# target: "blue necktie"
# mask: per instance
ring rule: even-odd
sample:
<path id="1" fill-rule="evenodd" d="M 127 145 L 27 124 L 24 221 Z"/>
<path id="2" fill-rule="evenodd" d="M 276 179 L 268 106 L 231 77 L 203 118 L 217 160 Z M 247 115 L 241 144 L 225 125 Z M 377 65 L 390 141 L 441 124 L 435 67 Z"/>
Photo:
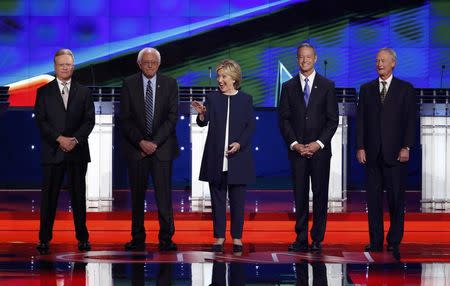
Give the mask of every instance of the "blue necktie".
<path id="1" fill-rule="evenodd" d="M 305 78 L 304 96 L 304 98 L 306 106 L 308 105 L 310 94 L 310 89 L 308 83 L 308 78 Z"/>
<path id="2" fill-rule="evenodd" d="M 145 106 L 146 126 L 146 132 L 149 137 L 152 133 L 153 112 L 153 93 L 150 80 L 148 80 L 148 83 L 146 89 L 145 102 Z"/>

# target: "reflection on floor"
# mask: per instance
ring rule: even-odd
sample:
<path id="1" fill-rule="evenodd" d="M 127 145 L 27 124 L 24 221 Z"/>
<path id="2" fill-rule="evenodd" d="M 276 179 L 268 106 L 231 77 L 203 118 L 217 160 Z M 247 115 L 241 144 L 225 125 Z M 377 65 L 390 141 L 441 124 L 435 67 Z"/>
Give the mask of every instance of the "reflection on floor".
<path id="1" fill-rule="evenodd" d="M 218 285 L 447 285 L 450 278 L 450 245 L 435 247 L 428 245 L 411 245 L 402 247 L 400 261 L 387 252 L 377 253 L 363 253 L 360 246 L 346 246 L 326 245 L 322 253 L 287 253 L 284 246 L 274 245 L 247 245 L 242 254 L 234 254 L 227 248 L 225 254 L 215 254 L 208 251 L 209 245 L 181 245 L 181 251 L 166 253 L 157 253 L 155 245 L 149 245 L 146 252 L 123 252 L 120 245 L 108 244 L 94 245 L 94 250 L 86 253 L 77 252 L 74 245 L 54 244 L 50 254 L 38 256 L 32 243 L 0 244 L 0 285 L 99 285 L 103 286 L 116 285 L 190 285 L 195 286 Z"/>
<path id="2" fill-rule="evenodd" d="M 76 248 L 70 203 L 66 192 L 62 192 L 49 254 L 39 255 L 35 248 L 38 236 L 39 218 L 39 191 L 0 191 L 0 285 L 87 285 L 91 286 L 130 285 L 190 285 L 194 286 L 229 285 L 450 285 L 450 213 L 426 213 L 420 206 L 420 192 L 407 193 L 405 236 L 398 255 L 385 251 L 378 253 L 364 253 L 363 249 L 368 240 L 367 217 L 365 210 L 365 197 L 363 193 L 349 194 L 342 208 L 329 214 L 323 252 L 287 253 L 287 245 L 294 240 L 294 220 L 292 193 L 287 191 L 249 192 L 247 197 L 244 233 L 244 253 L 232 253 L 231 237 L 227 237 L 225 253 L 212 253 L 209 246 L 213 242 L 211 213 L 194 210 L 189 201 L 189 193 L 182 191 L 174 192 L 174 201 L 176 233 L 174 239 L 180 249 L 176 252 L 157 252 L 157 216 L 152 192 L 147 193 L 146 227 L 147 231 L 147 250 L 142 252 L 123 252 L 123 244 L 130 239 L 130 226 L 129 192 L 116 190 L 110 212 L 92 212 L 88 214 L 88 225 L 93 248 L 91 252 L 80 253 Z M 390 223 L 385 213 L 385 230 Z"/>

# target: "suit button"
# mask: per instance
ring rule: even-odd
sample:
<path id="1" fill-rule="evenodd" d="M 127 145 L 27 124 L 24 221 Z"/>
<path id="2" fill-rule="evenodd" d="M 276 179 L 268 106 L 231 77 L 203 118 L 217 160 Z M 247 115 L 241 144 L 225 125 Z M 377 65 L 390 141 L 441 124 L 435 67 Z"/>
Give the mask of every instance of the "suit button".
<path id="1" fill-rule="evenodd" d="M 304 118 L 307 120 L 310 118 L 307 116 Z"/>

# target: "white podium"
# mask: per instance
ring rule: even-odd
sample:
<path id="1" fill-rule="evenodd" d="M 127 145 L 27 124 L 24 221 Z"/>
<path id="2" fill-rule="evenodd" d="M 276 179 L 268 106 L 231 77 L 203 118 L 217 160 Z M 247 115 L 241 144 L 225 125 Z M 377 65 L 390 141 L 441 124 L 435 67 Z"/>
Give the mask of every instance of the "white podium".
<path id="1" fill-rule="evenodd" d="M 450 265 L 447 263 L 422 263 L 421 281 L 421 285 L 441 285 L 446 286 L 450 285 Z"/>
<path id="2" fill-rule="evenodd" d="M 207 263 L 192 263 L 191 266 L 191 285 L 194 286 L 207 286 L 211 285 L 212 281 L 213 263 Z"/>
<path id="3" fill-rule="evenodd" d="M 110 286 L 114 285 L 112 275 L 112 264 L 110 263 L 88 263 L 86 266 L 86 286 Z"/>
<path id="4" fill-rule="evenodd" d="M 422 116 L 420 120 L 421 128 L 422 162 L 422 206 L 424 209 L 441 210 L 450 209 L 450 121 L 450 117 L 442 116 Z"/>
<path id="5" fill-rule="evenodd" d="M 331 142 L 332 155 L 330 163 L 330 176 L 329 180 L 328 203 L 329 208 L 343 207 L 343 203 L 346 199 L 346 191 L 347 149 L 348 127 L 347 116 L 339 116 L 339 124 L 335 134 L 334 135 Z M 311 189 L 309 195 L 311 206 L 313 195 Z"/>
<path id="6" fill-rule="evenodd" d="M 192 210 L 195 211 L 203 210 L 204 207 L 210 207 L 211 205 L 210 199 L 209 184 L 198 179 L 199 177 L 200 170 L 204 147 L 208 131 L 208 126 L 203 127 L 199 127 L 196 122 L 197 114 L 190 114 L 190 134 L 192 150 L 192 163 L 191 168 L 192 172 L 191 179 L 191 200 Z"/>
<path id="7" fill-rule="evenodd" d="M 88 169 L 86 179 L 86 203 L 88 211 L 111 211 L 112 199 L 112 170 L 113 126 L 113 102 L 95 102 L 95 126 L 89 137 L 89 144 L 91 161 L 88 165 Z"/>

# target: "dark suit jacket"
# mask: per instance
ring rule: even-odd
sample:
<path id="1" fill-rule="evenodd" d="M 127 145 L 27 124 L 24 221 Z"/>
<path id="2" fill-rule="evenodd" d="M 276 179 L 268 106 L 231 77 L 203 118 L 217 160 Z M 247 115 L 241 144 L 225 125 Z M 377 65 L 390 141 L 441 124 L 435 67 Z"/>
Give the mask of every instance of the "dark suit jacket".
<path id="1" fill-rule="evenodd" d="M 362 85 L 360 89 L 357 113 L 357 149 L 365 149 L 367 162 L 369 164 L 376 161 L 381 151 L 383 160 L 390 164 L 398 164 L 397 158 L 400 150 L 404 147 L 413 147 L 415 140 L 415 130 L 417 111 L 415 92 L 413 86 L 407 82 L 393 77 L 392 81 L 385 99 L 384 104 L 381 104 L 380 95 L 379 82 L 378 78 L 374 80 Z"/>
<path id="2" fill-rule="evenodd" d="M 229 144 L 237 141 L 240 145 L 240 150 L 234 154 L 228 157 L 228 184 L 248 184 L 255 181 L 255 174 L 252 150 L 252 137 L 255 126 L 255 120 L 253 108 L 252 97 L 240 91 L 235 95 L 230 97 L 229 132 Z M 203 155 L 199 179 L 203 181 L 216 182 L 220 181 L 223 165 L 227 109 L 227 96 L 219 92 L 212 92 L 207 95 L 205 103 L 207 110 L 204 121 L 200 121 L 197 116 L 197 122 L 199 126 L 206 126 L 209 122 L 209 127 Z"/>
<path id="3" fill-rule="evenodd" d="M 311 86 L 311 92 L 308 106 L 305 105 L 304 96 L 300 81 L 299 74 L 283 84 L 279 108 L 279 123 L 281 132 L 289 151 L 288 155 L 291 160 L 299 156 L 297 152 L 290 150 L 290 145 L 295 141 L 301 144 L 306 144 L 314 141 L 319 140 L 324 144 L 324 148 L 320 151 L 331 157 L 331 140 L 337 128 L 339 122 L 338 107 L 333 82 L 316 73 L 315 79 Z"/>
<path id="4" fill-rule="evenodd" d="M 142 159 L 141 150 L 139 146 L 139 142 L 144 139 L 152 141 L 157 144 L 158 147 L 155 154 L 159 160 L 164 161 L 172 160 L 179 154 L 176 132 L 176 125 L 178 118 L 178 86 L 176 80 L 170 77 L 157 73 L 154 114 L 152 133 L 151 137 L 147 138 L 145 134 L 145 112 L 144 95 L 142 73 L 138 73 L 126 78 L 123 82 L 120 101 L 120 113 L 119 117 L 121 130 L 124 136 L 123 145 L 123 150 L 125 155 L 128 160 L 138 160 Z"/>
<path id="5" fill-rule="evenodd" d="M 35 105 L 35 112 L 37 124 L 39 128 L 41 137 L 41 162 L 44 164 L 55 164 L 60 163 L 64 160 L 90 162 L 90 157 L 88 141 L 88 137 L 94 126 L 95 122 L 95 111 L 91 92 L 88 88 L 83 86 L 72 80 L 69 94 L 67 111 L 65 110 L 63 101 L 59 87 L 56 79 L 37 89 L 37 95 Z M 75 137 L 79 143 L 71 152 L 64 153 L 59 147 L 59 143 L 55 140 L 61 135 L 69 137 Z"/>

